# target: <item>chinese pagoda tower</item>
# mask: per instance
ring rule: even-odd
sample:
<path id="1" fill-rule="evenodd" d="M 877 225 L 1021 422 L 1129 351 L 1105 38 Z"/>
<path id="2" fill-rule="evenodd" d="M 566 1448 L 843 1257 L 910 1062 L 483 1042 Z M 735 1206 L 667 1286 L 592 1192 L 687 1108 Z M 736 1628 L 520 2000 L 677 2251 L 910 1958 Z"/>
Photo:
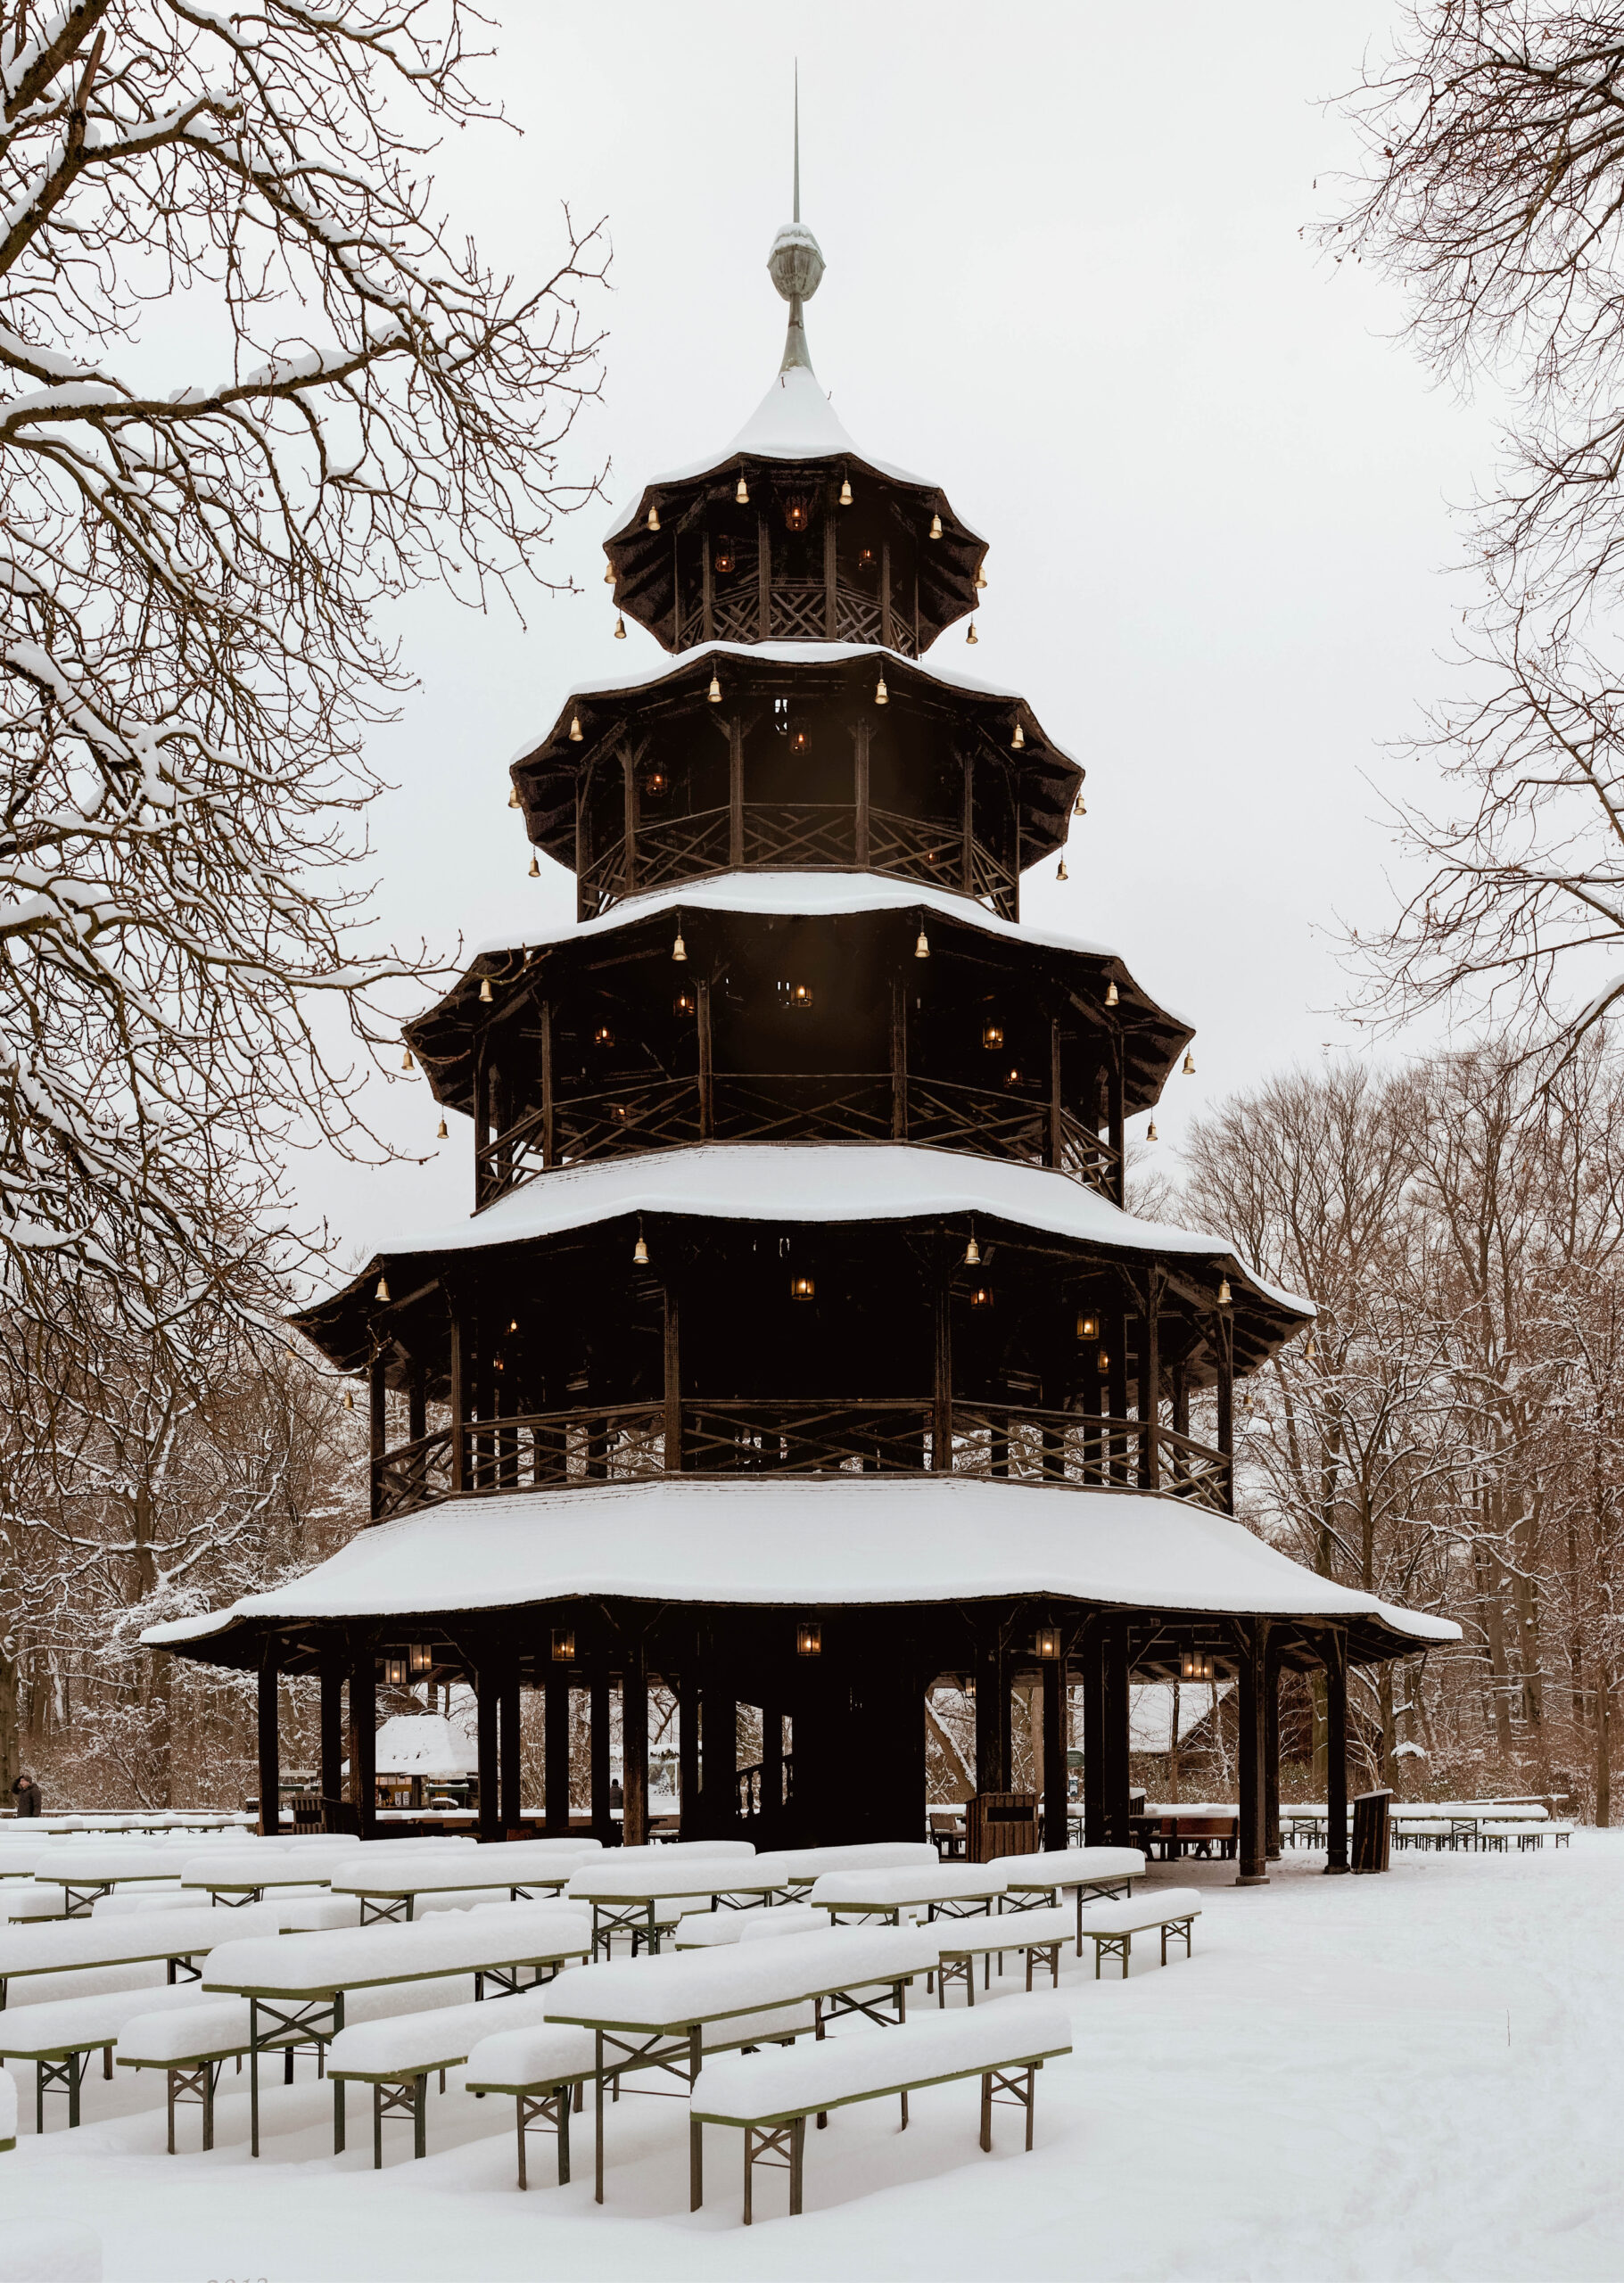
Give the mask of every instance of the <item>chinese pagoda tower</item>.
<path id="1" fill-rule="evenodd" d="M 670 654 L 656 668 L 574 690 L 511 771 L 530 842 L 576 877 L 576 923 L 541 941 L 488 946 L 406 1038 L 439 1103 L 474 1125 L 474 1215 L 454 1229 L 406 1235 L 296 1323 L 332 1365 L 370 1381 L 372 1528 L 291 1585 L 146 1635 L 154 1646 L 260 1673 L 261 1799 L 276 1798 L 276 1674 L 321 1674 L 323 1793 L 339 1796 L 347 1694 L 356 1812 L 370 1826 L 375 1691 L 380 1678 L 466 1677 L 480 1697 L 481 1822 L 487 1837 L 520 1828 L 519 1691 L 545 1690 L 545 1829 L 569 1828 L 570 1691 L 590 1695 L 593 1824 L 604 1838 L 647 1836 L 649 1683 L 677 1693 L 682 1833 L 782 1844 L 924 1835 L 927 1691 L 942 1682 L 975 1689 L 977 1794 L 1010 1793 L 1012 1687 L 1042 1681 L 1045 1844 L 1066 1843 L 1068 1686 L 1082 1685 L 1086 1837 L 1127 1841 L 1130 1680 L 1232 1677 L 1239 1682 L 1241 1878 L 1265 1875 L 1281 1668 L 1326 1671 L 1335 1859 L 1348 1667 L 1412 1652 L 1455 1631 L 1303 1570 L 1233 1520 L 1232 1389 L 1311 1318 L 1310 1304 L 1265 1285 L 1224 1239 L 1136 1220 L 1124 1203 L 1125 1120 L 1154 1107 L 1192 1035 L 1110 952 L 1019 925 L 1022 873 L 1063 850 L 1084 774 L 1022 699 L 934 661 L 933 644 L 977 607 L 986 548 L 938 486 L 869 455 L 845 433 L 813 374 L 804 317 L 825 262 L 796 220 L 775 237 L 767 266 L 789 313 L 782 365 L 755 414 L 721 455 L 647 485 L 605 543 L 615 604 Z M 619 1691 L 623 1821 L 611 1809 L 610 1699 Z M 739 1767 L 738 1707 L 760 1708 L 760 1758 Z"/>

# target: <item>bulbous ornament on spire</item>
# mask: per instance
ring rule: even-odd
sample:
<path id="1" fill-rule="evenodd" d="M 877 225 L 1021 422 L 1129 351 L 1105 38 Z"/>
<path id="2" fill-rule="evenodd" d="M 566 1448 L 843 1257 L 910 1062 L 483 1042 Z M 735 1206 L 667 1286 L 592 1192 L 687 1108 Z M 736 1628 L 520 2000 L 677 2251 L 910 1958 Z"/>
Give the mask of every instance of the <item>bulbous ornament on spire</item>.
<path id="1" fill-rule="evenodd" d="M 798 106 L 798 70 L 796 67 L 795 101 L 793 221 L 776 234 L 767 265 L 777 291 L 790 305 L 786 346 L 780 373 L 796 368 L 812 369 L 805 336 L 802 302 L 814 294 L 825 271 L 824 259 L 814 235 L 801 223 L 800 210 Z"/>

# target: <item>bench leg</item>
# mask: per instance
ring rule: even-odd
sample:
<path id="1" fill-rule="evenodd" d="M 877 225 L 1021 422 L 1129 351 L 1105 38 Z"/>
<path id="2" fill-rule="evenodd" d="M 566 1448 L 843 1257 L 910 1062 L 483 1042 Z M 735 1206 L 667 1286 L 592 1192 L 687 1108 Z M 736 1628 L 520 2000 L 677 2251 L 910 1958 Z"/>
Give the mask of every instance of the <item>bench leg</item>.
<path id="1" fill-rule="evenodd" d="M 372 2089 L 373 2120 L 374 2127 L 374 2170 L 382 2170 L 382 2107 L 383 2089 L 382 2085 L 375 2082 Z"/>
<path id="2" fill-rule="evenodd" d="M 292 2085 L 294 2081 L 294 2048 L 290 2044 L 284 2051 L 284 2085 Z"/>
<path id="3" fill-rule="evenodd" d="M 211 2151 L 214 2145 L 214 2098 L 219 2065 L 216 2063 L 205 2063 L 202 2087 L 202 2147 L 205 2153 Z"/>
<path id="4" fill-rule="evenodd" d="M 427 2079 L 426 2073 L 419 2073 L 416 2078 L 414 2089 L 414 2157 L 421 2160 L 426 2156 L 426 2095 Z"/>
<path id="5" fill-rule="evenodd" d="M 803 2209 L 803 2192 L 805 2119 L 804 2115 L 793 2119 L 791 2129 L 789 2209 L 791 2217 L 800 2215 Z"/>
<path id="6" fill-rule="evenodd" d="M 754 2128 L 747 2124 L 744 2127 L 743 2181 L 743 2224 L 747 2227 L 753 2224 L 753 2183 Z"/>
<path id="7" fill-rule="evenodd" d="M 979 2146 L 984 2152 L 990 2152 L 992 2147 L 992 2114 L 993 2080 L 991 2073 L 984 2073 L 981 2081 L 981 2115 Z"/>
<path id="8" fill-rule="evenodd" d="M 701 2208 L 703 2199 L 703 2125 L 696 2119 L 689 2120 L 690 2212 Z M 697 2023 L 689 2030 L 688 2075 L 690 2092 L 701 2072 L 703 2047 L 702 2030 Z"/>
<path id="9" fill-rule="evenodd" d="M 825 2035 L 825 2027 L 823 2016 L 823 2001 L 820 1997 L 814 1999 L 814 2041 L 823 2041 Z M 828 2129 L 828 2111 L 820 2111 L 816 2117 L 816 2130 Z"/>
<path id="10" fill-rule="evenodd" d="M 572 2089 L 566 2083 L 555 2088 L 556 2123 L 557 2147 L 557 2180 L 560 2187 L 569 2185 L 571 2174 L 570 2150 L 570 2116 L 572 2102 Z M 574 2097 L 579 2102 L 581 2089 L 578 2083 L 574 2089 Z"/>
<path id="11" fill-rule="evenodd" d="M 113 2076 L 113 2048 L 110 2045 L 103 2048 L 103 2073 L 104 2081 L 111 2082 Z"/>
<path id="12" fill-rule="evenodd" d="M 521 2094 L 515 2097 L 515 2116 L 517 2144 L 517 2187 L 522 2191 L 527 2190 L 526 2151 L 524 2096 Z"/>
<path id="13" fill-rule="evenodd" d="M 603 2035 L 600 2030 L 596 2034 L 595 2098 L 596 2104 L 595 2201 L 600 2205 L 604 2199 L 604 2137 L 605 2126 L 604 2106 Z"/>
<path id="14" fill-rule="evenodd" d="M 167 2098 L 167 2153 L 172 2155 L 176 2153 L 175 2133 L 176 2073 L 172 2069 L 166 2072 Z"/>

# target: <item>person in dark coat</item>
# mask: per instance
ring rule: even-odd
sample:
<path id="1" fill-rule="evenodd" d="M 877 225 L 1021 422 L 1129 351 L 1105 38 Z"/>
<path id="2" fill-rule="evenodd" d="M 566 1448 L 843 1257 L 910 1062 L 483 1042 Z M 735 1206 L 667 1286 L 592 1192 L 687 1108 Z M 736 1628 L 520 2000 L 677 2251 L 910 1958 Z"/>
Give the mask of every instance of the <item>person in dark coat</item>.
<path id="1" fill-rule="evenodd" d="M 19 1817 L 37 1817 L 41 1811 L 40 1795 L 37 1785 L 25 1771 L 20 1775 L 12 1788 L 16 1800 L 16 1812 Z"/>

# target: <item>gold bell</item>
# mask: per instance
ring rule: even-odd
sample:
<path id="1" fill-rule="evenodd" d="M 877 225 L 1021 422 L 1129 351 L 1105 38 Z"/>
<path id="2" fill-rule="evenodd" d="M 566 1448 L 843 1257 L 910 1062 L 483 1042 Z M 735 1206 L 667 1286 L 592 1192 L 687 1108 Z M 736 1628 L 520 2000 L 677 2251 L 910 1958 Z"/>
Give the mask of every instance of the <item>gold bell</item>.
<path id="1" fill-rule="evenodd" d="M 985 590 L 988 583 L 983 569 L 978 568 L 976 577 L 975 585 L 977 590 Z"/>
<path id="2" fill-rule="evenodd" d="M 441 1141 L 446 1140 L 449 1136 L 447 1124 L 442 1116 L 438 1124 L 435 1139 Z"/>
<path id="3" fill-rule="evenodd" d="M 874 701 L 877 705 L 885 705 L 888 704 L 888 694 L 882 669 L 877 684 Z"/>
<path id="4" fill-rule="evenodd" d="M 375 1298 L 379 1302 L 387 1303 L 391 1297 L 386 1277 L 381 1275 L 376 1285 Z"/>
<path id="5" fill-rule="evenodd" d="M 973 1234 L 969 1238 L 963 1257 L 962 1265 L 968 1267 L 973 1267 L 980 1265 L 981 1257 L 977 1241 Z"/>
<path id="6" fill-rule="evenodd" d="M 1068 881 L 1068 874 L 1063 854 L 1058 863 L 1056 878 L 1059 882 Z"/>
<path id="7" fill-rule="evenodd" d="M 937 512 L 933 516 L 928 536 L 933 540 L 939 540 L 943 536 L 943 527 L 940 515 Z"/>
<path id="8" fill-rule="evenodd" d="M 483 1004 L 492 1003 L 494 995 L 492 991 L 490 979 L 488 975 L 481 977 L 479 1001 Z"/>
<path id="9" fill-rule="evenodd" d="M 749 504 L 749 495 L 746 477 L 741 470 L 736 489 L 735 498 L 737 505 L 743 506 Z"/>
<path id="10" fill-rule="evenodd" d="M 1231 1306 L 1232 1298 L 1229 1282 L 1226 1277 L 1221 1280 L 1217 1296 L 1218 1306 Z"/>
<path id="11" fill-rule="evenodd" d="M 978 639 L 973 618 L 969 624 L 966 638 L 967 645 L 977 645 Z"/>
<path id="12" fill-rule="evenodd" d="M 353 1391 L 346 1386 L 343 1396 L 342 1407 L 347 1411 L 354 1411 L 354 1401 Z"/>
<path id="13" fill-rule="evenodd" d="M 688 957 L 682 935 L 680 929 L 675 937 L 671 958 L 676 962 L 685 962 Z"/>
<path id="14" fill-rule="evenodd" d="M 1153 1117 L 1148 1126 L 1146 1135 L 1147 1142 L 1155 1142 L 1158 1139 L 1158 1130 Z"/>
<path id="15" fill-rule="evenodd" d="M 532 853 L 528 870 L 528 877 L 532 879 L 540 878 L 539 858 Z"/>
<path id="16" fill-rule="evenodd" d="M 1187 1051 L 1183 1065 L 1183 1075 L 1192 1076 L 1196 1075 L 1196 1067 L 1191 1051 Z"/>
<path id="17" fill-rule="evenodd" d="M 604 582 L 613 586 L 616 581 L 616 573 L 614 566 L 611 563 L 606 566 L 604 577 Z"/>
<path id="18" fill-rule="evenodd" d="M 1083 793 L 1080 788 L 1074 802 L 1074 815 L 1080 818 L 1087 814 L 1085 800 Z"/>
<path id="19" fill-rule="evenodd" d="M 627 639 L 623 615 L 617 614 L 614 633 L 614 639 Z"/>
<path id="20" fill-rule="evenodd" d="M 649 1255 L 646 1241 L 639 1227 L 639 1232 L 635 1244 L 632 1258 L 635 1265 L 645 1266 L 649 1265 Z"/>
<path id="21" fill-rule="evenodd" d="M 914 950 L 914 956 L 919 960 L 927 959 L 930 955 L 930 948 L 926 932 L 921 928 L 918 935 Z"/>
<path id="22" fill-rule="evenodd" d="M 660 529 L 660 523 L 657 507 L 651 505 L 647 518 L 647 527 L 650 532 L 657 532 Z"/>
<path id="23" fill-rule="evenodd" d="M 722 694 L 719 679 L 713 671 L 707 692 L 707 701 L 714 705 L 721 703 Z"/>
<path id="24" fill-rule="evenodd" d="M 1115 1008 L 1119 1002 L 1119 995 L 1117 986 L 1113 977 L 1109 981 L 1104 999 L 1104 1005 L 1109 1008 Z"/>
<path id="25" fill-rule="evenodd" d="M 838 504 L 842 507 L 849 507 L 853 504 L 852 488 L 848 478 L 845 478 L 842 482 Z"/>
<path id="26" fill-rule="evenodd" d="M 518 809 L 521 805 L 520 796 L 516 786 L 511 787 L 507 806 L 511 809 Z"/>
<path id="27" fill-rule="evenodd" d="M 409 1047 L 404 1051 L 401 1067 L 403 1073 L 409 1074 L 414 1070 L 414 1059 Z"/>
<path id="28" fill-rule="evenodd" d="M 577 742 L 582 741 L 582 730 L 578 715 L 573 715 L 568 732 L 569 741 Z"/>
<path id="29" fill-rule="evenodd" d="M 1021 724 L 1018 720 L 1015 724 L 1011 739 L 1011 748 L 1017 750 L 1023 750 L 1025 746 L 1024 731 Z"/>

